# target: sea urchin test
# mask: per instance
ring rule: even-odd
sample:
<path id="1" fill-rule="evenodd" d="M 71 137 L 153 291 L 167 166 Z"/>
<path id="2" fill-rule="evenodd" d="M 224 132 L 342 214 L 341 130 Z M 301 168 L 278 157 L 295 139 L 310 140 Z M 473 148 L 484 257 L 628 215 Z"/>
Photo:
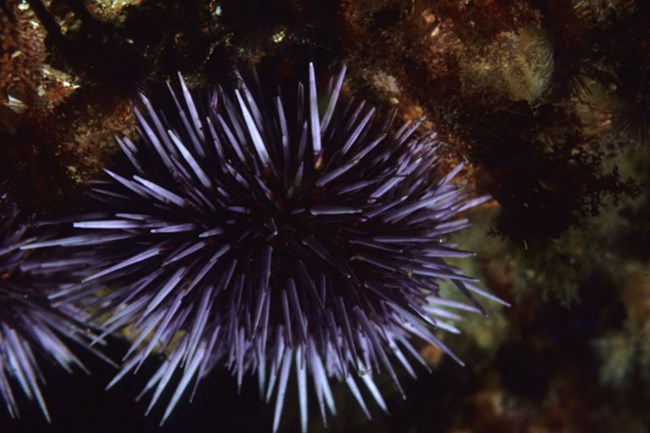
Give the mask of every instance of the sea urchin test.
<path id="1" fill-rule="evenodd" d="M 130 325 L 134 340 L 113 383 L 138 368 L 154 350 L 164 350 L 168 356 L 146 386 L 153 407 L 170 384 L 175 385 L 163 416 L 164 422 L 184 393 L 193 394 L 201 378 L 216 366 L 227 366 L 240 384 L 246 374 L 256 376 L 264 396 L 275 403 L 274 432 L 278 428 L 290 376 L 295 374 L 303 432 L 307 425 L 308 388 L 312 388 L 323 419 L 336 410 L 329 381 L 344 381 L 366 415 L 368 398 L 387 408 L 373 377 L 379 366 L 400 388 L 396 365 L 414 375 L 411 361 L 424 362 L 410 341 L 414 336 L 436 346 L 459 361 L 433 333 L 436 328 L 455 330 L 447 320 L 455 316 L 449 309 L 481 311 L 472 294 L 494 298 L 476 286 L 475 281 L 444 261 L 448 258 L 469 255 L 445 243 L 446 236 L 469 225 L 456 215 L 488 198 L 472 198 L 451 180 L 462 168 L 445 173 L 437 161 L 436 135 L 419 135 L 417 123 L 398 124 L 395 111 L 382 116 L 364 102 L 347 97 L 342 91 L 345 69 L 319 93 L 312 64 L 307 83 L 287 88 L 264 87 L 256 78 L 229 90 L 190 92 L 181 77 L 177 88 L 170 87 L 173 110 L 156 109 L 145 96 L 136 112 L 139 126 L 138 140 L 118 139 L 127 164 L 109 171 L 93 190 L 100 211 L 77 219 L 75 235 L 43 245 L 87 250 L 90 274 L 80 286 L 60 293 L 58 298 L 81 300 L 94 310 L 107 334 Z M 470 301 L 466 304 L 440 297 L 439 281 L 448 280 Z"/>

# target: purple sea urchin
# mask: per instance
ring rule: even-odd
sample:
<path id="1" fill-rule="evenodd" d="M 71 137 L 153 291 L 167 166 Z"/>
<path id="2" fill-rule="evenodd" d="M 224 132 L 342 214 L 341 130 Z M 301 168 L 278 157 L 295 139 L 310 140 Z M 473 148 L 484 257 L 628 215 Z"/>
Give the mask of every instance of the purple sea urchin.
<path id="1" fill-rule="evenodd" d="M 0 394 L 11 417 L 18 417 L 19 411 L 11 385 L 12 380 L 17 382 L 27 398 L 37 401 L 46 419 L 50 418 L 40 387 L 44 380 L 38 366 L 38 357 L 43 356 L 69 371 L 75 366 L 85 369 L 61 337 L 86 345 L 91 341 L 84 326 L 73 318 L 78 313 L 65 305 L 54 309 L 47 296 L 63 286 L 55 285 L 62 272 L 73 275 L 70 260 L 49 259 L 29 257 L 32 253 L 22 249 L 30 240 L 26 238 L 27 226 L 15 224 L 18 214 L 16 206 L 0 195 Z"/>
<path id="2" fill-rule="evenodd" d="M 181 92 L 170 90 L 176 109 L 161 113 L 143 96 L 144 113 L 136 109 L 141 140 L 117 139 L 129 163 L 122 171 L 106 171 L 109 177 L 93 190 L 104 212 L 85 216 L 73 225 L 79 230 L 73 236 L 39 245 L 86 249 L 91 273 L 79 287 L 59 293 L 62 299 L 89 298 L 98 318 L 109 312 L 110 316 L 102 325 L 108 333 L 129 325 L 135 338 L 115 382 L 139 367 L 156 347 L 169 355 L 143 391 L 153 391 L 150 410 L 179 368 L 183 373 L 163 416 L 164 422 L 190 383 L 195 391 L 200 378 L 216 365 L 225 363 L 241 383 L 244 373 L 256 373 L 261 390 L 268 400 L 275 394 L 274 432 L 278 427 L 290 372 L 295 367 L 303 431 L 307 424 L 307 379 L 311 378 L 323 419 L 335 410 L 328 378 L 344 380 L 364 411 L 369 414 L 357 381 L 363 382 L 378 405 L 386 408 L 371 374 L 381 364 L 400 387 L 391 360 L 394 356 L 410 374 L 414 372 L 402 350 L 423 361 L 408 339 L 414 334 L 457 358 L 430 332 L 436 327 L 455 329 L 444 321 L 453 315 L 442 308 L 481 309 L 471 293 L 492 297 L 474 285 L 473 280 L 445 262 L 443 258 L 469 255 L 445 244 L 445 236 L 468 225 L 466 220 L 453 218 L 460 212 L 485 201 L 486 197 L 471 199 L 450 181 L 461 167 L 445 175 L 436 162 L 436 136 L 415 137 L 418 123 L 394 127 L 395 111 L 381 119 L 365 104 L 341 94 L 345 69 L 330 83 L 323 99 L 317 96 L 314 69 L 310 66 L 308 88 L 299 83 L 296 93 L 268 97 L 257 80 L 236 90 L 192 95 L 181 78 Z M 472 303 L 468 305 L 439 297 L 439 280 L 450 280 Z M 109 287 L 96 299 L 90 295 Z"/>

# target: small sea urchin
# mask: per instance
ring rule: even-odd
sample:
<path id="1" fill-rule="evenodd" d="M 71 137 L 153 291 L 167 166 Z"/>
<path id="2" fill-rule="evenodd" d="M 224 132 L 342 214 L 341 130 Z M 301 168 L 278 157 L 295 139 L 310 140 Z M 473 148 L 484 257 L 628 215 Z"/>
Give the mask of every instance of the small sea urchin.
<path id="1" fill-rule="evenodd" d="M 485 201 L 485 197 L 473 199 L 450 181 L 461 168 L 444 175 L 438 163 L 435 134 L 416 138 L 417 122 L 395 127 L 395 111 L 382 118 L 364 102 L 343 96 L 344 68 L 322 97 L 317 96 L 314 68 L 310 64 L 308 85 L 270 97 L 256 78 L 232 91 L 191 93 L 180 78 L 180 92 L 169 88 L 176 108 L 159 112 L 143 97 L 144 112 L 136 110 L 141 140 L 117 139 L 128 162 L 121 170 L 110 171 L 93 191 L 103 212 L 85 216 L 75 223 L 77 234 L 41 245 L 86 249 L 91 273 L 79 287 L 59 294 L 64 299 L 86 298 L 101 289 L 103 293 L 88 305 L 100 316 L 111 315 L 102 325 L 108 333 L 129 325 L 135 339 L 114 382 L 136 369 L 155 348 L 169 355 L 144 390 L 153 391 L 152 408 L 178 368 L 183 373 L 163 417 L 164 422 L 189 384 L 194 384 L 215 365 L 226 363 L 240 383 L 246 373 L 256 373 L 266 399 L 275 395 L 274 431 L 278 428 L 290 372 L 296 370 L 302 429 L 307 425 L 307 381 L 310 376 L 323 418 L 335 409 L 328 379 L 344 380 L 363 410 L 368 413 L 358 382 L 363 382 L 376 402 L 385 410 L 385 404 L 373 380 L 373 371 L 381 364 L 400 387 L 391 361 L 394 357 L 410 373 L 414 372 L 403 351 L 423 361 L 409 341 L 412 334 L 452 354 L 432 332 L 435 327 L 455 329 L 444 321 L 452 315 L 445 307 L 479 311 L 472 292 L 490 297 L 443 258 L 469 255 L 444 243 L 447 235 L 468 226 L 465 219 L 453 219 L 460 212 Z M 440 297 L 437 282 L 449 279 L 471 302 L 471 306 Z"/>
<path id="2" fill-rule="evenodd" d="M 44 380 L 38 366 L 38 357 L 43 357 L 56 363 L 69 372 L 74 365 L 83 369 L 83 365 L 69 349 L 63 338 L 85 346 L 91 341 L 85 326 L 73 318 L 79 313 L 64 305 L 54 309 L 47 295 L 62 288 L 64 280 L 62 276 L 71 274 L 71 260 L 63 260 L 31 257 L 32 253 L 22 249 L 30 240 L 25 236 L 29 226 L 17 224 L 18 211 L 16 205 L 8 201 L 5 196 L 0 195 L 0 396 L 4 401 L 10 415 L 16 418 L 19 414 L 18 406 L 10 382 L 17 382 L 28 399 L 37 401 L 46 419 L 50 418 L 40 387 Z M 72 282 L 76 273 L 72 272 Z"/>

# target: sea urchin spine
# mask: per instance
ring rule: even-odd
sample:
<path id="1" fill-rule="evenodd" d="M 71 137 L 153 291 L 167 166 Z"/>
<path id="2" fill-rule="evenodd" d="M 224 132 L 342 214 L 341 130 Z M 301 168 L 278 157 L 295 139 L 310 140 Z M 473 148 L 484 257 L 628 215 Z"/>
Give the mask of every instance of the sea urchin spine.
<path id="1" fill-rule="evenodd" d="M 244 374 L 256 372 L 261 390 L 268 401 L 275 394 L 274 432 L 278 428 L 291 369 L 296 372 L 303 432 L 307 425 L 307 381 L 310 376 L 323 419 L 335 410 L 329 379 L 344 380 L 365 413 L 369 414 L 357 381 L 362 381 L 381 408 L 387 409 L 372 374 L 380 364 L 400 387 L 391 357 L 413 375 L 413 370 L 403 350 L 424 362 L 409 341 L 412 335 L 434 344 L 458 360 L 431 331 L 437 327 L 454 330 L 444 319 L 455 316 L 443 308 L 481 310 L 471 292 L 494 299 L 443 259 L 470 255 L 445 244 L 446 236 L 469 225 L 465 219 L 454 219 L 458 213 L 485 201 L 486 197 L 472 199 L 450 180 L 461 170 L 460 166 L 444 176 L 437 161 L 436 135 L 416 137 L 418 122 L 394 127 L 396 112 L 380 118 L 373 109 L 342 94 L 345 69 L 330 83 L 324 98 L 317 96 L 314 68 L 310 64 L 307 90 L 299 83 L 296 91 L 268 97 L 257 78 L 233 91 L 191 93 L 180 78 L 180 92 L 169 88 L 176 109 L 158 112 L 145 96 L 141 99 L 144 112 L 136 109 L 141 140 L 117 139 L 129 163 L 113 172 L 93 190 L 101 213 L 87 215 L 73 225 L 79 230 L 71 237 L 41 245 L 86 249 L 91 273 L 77 289 L 60 293 L 63 299 L 84 299 L 97 315 L 111 314 L 102 325 L 108 334 L 129 325 L 135 339 L 114 382 L 138 368 L 156 347 L 169 355 L 143 391 L 153 391 L 150 410 L 179 368 L 183 373 L 164 414 L 164 422 L 190 383 L 195 391 L 199 381 L 213 366 L 226 363 L 241 384 Z M 440 298 L 438 282 L 449 279 L 470 301 L 470 305 Z"/>

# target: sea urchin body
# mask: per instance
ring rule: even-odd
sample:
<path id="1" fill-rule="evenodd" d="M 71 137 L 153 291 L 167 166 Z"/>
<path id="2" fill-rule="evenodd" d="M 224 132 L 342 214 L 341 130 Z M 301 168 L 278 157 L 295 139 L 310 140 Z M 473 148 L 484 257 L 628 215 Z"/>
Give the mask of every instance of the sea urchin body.
<path id="1" fill-rule="evenodd" d="M 30 242 L 26 234 L 29 230 L 28 226 L 17 223 L 18 211 L 16 205 L 0 194 L 0 398 L 4 401 L 10 415 L 16 418 L 19 414 L 18 405 L 11 384 L 15 381 L 28 399 L 37 401 L 45 417 L 49 422 L 50 418 L 40 387 L 44 380 L 38 366 L 38 357 L 51 361 L 70 371 L 73 366 L 85 369 L 64 340 L 70 340 L 86 347 L 91 339 L 84 325 L 73 317 L 79 314 L 69 306 L 64 304 L 54 308 L 47 296 L 65 286 L 67 275 L 74 281 L 76 273 L 71 268 L 73 258 L 66 260 L 50 257 L 32 257 L 33 253 L 23 249 Z"/>
<path id="2" fill-rule="evenodd" d="M 471 292 L 489 296 L 443 259 L 468 255 L 444 243 L 446 235 L 465 227 L 468 221 L 454 218 L 459 212 L 485 201 L 485 197 L 473 199 L 450 181 L 461 167 L 443 175 L 437 161 L 436 136 L 416 137 L 417 122 L 395 127 L 395 111 L 383 118 L 363 103 L 342 95 L 344 70 L 329 85 L 323 99 L 317 95 L 315 73 L 311 65 L 307 90 L 300 83 L 295 91 L 269 96 L 257 79 L 234 90 L 192 94 L 180 78 L 180 91 L 169 89 L 176 109 L 158 112 L 145 97 L 138 115 L 140 140 L 117 139 L 128 162 L 125 168 L 107 172 L 108 177 L 93 190 L 103 213 L 87 215 L 74 224 L 78 231 L 72 237 L 47 244 L 86 249 L 92 274 L 77 289 L 60 293 L 61 298 L 85 298 L 107 287 L 89 307 L 111 316 L 102 324 L 108 333 L 129 325 L 136 335 L 116 381 L 139 366 L 154 349 L 166 351 L 169 356 L 144 389 L 153 391 L 152 407 L 179 368 L 183 373 L 162 419 L 166 419 L 184 391 L 216 365 L 225 363 L 241 383 L 243 375 L 254 372 L 267 399 L 275 395 L 274 431 L 278 426 L 290 373 L 295 370 L 303 431 L 307 424 L 307 382 L 311 380 L 322 415 L 335 411 L 329 379 L 344 380 L 364 411 L 368 412 L 358 384 L 363 382 L 382 409 L 386 407 L 371 374 L 381 365 L 400 386 L 393 365 L 395 357 L 408 372 L 413 372 L 405 353 L 422 360 L 409 341 L 414 335 L 449 352 L 431 331 L 437 327 L 455 329 L 443 321 L 451 315 L 444 307 L 479 310 Z M 468 305 L 440 298 L 438 281 L 449 280 L 472 302 Z"/>

